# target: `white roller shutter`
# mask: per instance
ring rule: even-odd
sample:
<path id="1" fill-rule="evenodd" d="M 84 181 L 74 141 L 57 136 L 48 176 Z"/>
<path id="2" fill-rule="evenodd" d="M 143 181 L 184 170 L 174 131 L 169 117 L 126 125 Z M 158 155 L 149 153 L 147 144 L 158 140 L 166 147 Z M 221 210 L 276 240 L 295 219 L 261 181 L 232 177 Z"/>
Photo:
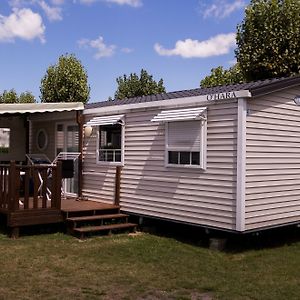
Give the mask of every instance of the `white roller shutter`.
<path id="1" fill-rule="evenodd" d="M 168 149 L 170 150 L 172 149 L 194 151 L 199 151 L 201 146 L 201 121 L 185 121 L 183 122 L 172 122 L 168 123 Z"/>

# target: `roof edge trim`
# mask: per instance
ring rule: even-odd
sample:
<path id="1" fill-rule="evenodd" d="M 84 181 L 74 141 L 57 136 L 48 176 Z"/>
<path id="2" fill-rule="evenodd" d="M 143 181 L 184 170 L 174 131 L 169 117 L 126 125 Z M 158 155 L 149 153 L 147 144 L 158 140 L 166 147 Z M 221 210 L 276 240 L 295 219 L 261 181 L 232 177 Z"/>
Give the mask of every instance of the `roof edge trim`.
<path id="1" fill-rule="evenodd" d="M 128 110 L 137 109 L 149 108 L 174 106 L 177 107 L 183 107 L 187 104 L 206 104 L 214 102 L 215 103 L 222 100 L 208 100 L 208 96 L 211 94 L 206 94 L 206 95 L 169 99 L 153 101 L 138 103 L 126 104 L 106 106 L 95 108 L 84 109 L 83 114 L 85 115 L 102 113 L 123 112 Z M 231 98 L 230 100 L 240 98 L 251 98 L 252 96 L 249 90 L 241 90 L 237 91 L 231 91 L 235 93 L 235 98 Z M 221 101 L 226 101 L 225 99 Z"/>
<path id="2" fill-rule="evenodd" d="M 294 87 L 299 85 L 300 78 L 299 76 L 295 76 L 297 77 L 287 78 L 284 80 L 276 82 L 271 83 L 267 85 L 263 86 L 256 87 L 251 89 L 251 92 L 253 97 L 257 97 L 272 93 L 278 91 Z"/>

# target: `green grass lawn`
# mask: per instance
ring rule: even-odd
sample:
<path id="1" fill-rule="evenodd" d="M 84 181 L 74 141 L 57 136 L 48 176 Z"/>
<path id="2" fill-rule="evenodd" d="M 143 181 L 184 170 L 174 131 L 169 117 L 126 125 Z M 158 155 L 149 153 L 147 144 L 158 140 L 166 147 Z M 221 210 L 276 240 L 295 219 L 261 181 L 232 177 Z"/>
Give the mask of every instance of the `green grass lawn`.
<path id="1" fill-rule="evenodd" d="M 0 299 L 273 299 L 300 299 L 300 241 L 270 249 L 256 250 L 248 250 L 237 253 L 216 252 L 206 248 L 181 242 L 171 238 L 161 237 L 148 234 L 124 235 L 118 235 L 107 237 L 96 237 L 81 241 L 75 238 L 61 234 L 49 234 L 34 236 L 24 236 L 16 240 L 10 239 L 4 235 L 0 235 Z"/>

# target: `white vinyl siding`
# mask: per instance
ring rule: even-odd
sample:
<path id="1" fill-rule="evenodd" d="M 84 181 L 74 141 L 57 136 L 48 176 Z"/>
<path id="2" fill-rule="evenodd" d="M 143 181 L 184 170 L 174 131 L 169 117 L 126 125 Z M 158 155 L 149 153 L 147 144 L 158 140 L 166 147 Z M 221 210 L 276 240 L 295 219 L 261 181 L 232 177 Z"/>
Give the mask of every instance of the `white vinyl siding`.
<path id="1" fill-rule="evenodd" d="M 300 94 L 300 89 L 293 88 L 248 101 L 247 132 L 247 138 L 246 153 L 247 157 L 246 172 L 246 230 L 286 224 L 300 221 L 300 151 L 300 107 L 295 104 L 293 100 L 295 96 Z"/>
<path id="2" fill-rule="evenodd" d="M 126 113 L 125 142 L 124 148 L 125 152 L 124 166 L 121 173 L 121 208 L 125 211 L 138 214 L 184 222 L 227 229 L 235 230 L 236 153 L 237 120 L 237 101 L 232 101 L 210 105 L 207 109 L 207 167 L 206 171 L 196 168 L 165 168 L 165 124 L 150 121 L 161 111 L 157 109 L 137 110 Z M 114 198 L 115 167 L 96 165 L 96 137 L 85 138 L 84 161 L 84 178 L 83 191 L 85 196 L 103 201 L 112 203 Z M 88 115 L 90 119 L 96 115 Z"/>

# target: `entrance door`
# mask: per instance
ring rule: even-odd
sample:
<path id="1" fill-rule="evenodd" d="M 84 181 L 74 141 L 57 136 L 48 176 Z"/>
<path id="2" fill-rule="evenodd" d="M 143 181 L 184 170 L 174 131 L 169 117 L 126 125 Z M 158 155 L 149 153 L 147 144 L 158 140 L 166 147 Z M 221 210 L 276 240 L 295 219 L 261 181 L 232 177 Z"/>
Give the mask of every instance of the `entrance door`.
<path id="1" fill-rule="evenodd" d="M 66 122 L 62 123 L 58 123 L 56 126 L 56 156 L 61 152 L 78 152 L 79 138 L 78 125 L 75 123 L 69 123 Z M 74 162 L 74 177 L 63 180 L 63 189 L 65 193 L 71 195 L 78 194 L 78 158 Z"/>

